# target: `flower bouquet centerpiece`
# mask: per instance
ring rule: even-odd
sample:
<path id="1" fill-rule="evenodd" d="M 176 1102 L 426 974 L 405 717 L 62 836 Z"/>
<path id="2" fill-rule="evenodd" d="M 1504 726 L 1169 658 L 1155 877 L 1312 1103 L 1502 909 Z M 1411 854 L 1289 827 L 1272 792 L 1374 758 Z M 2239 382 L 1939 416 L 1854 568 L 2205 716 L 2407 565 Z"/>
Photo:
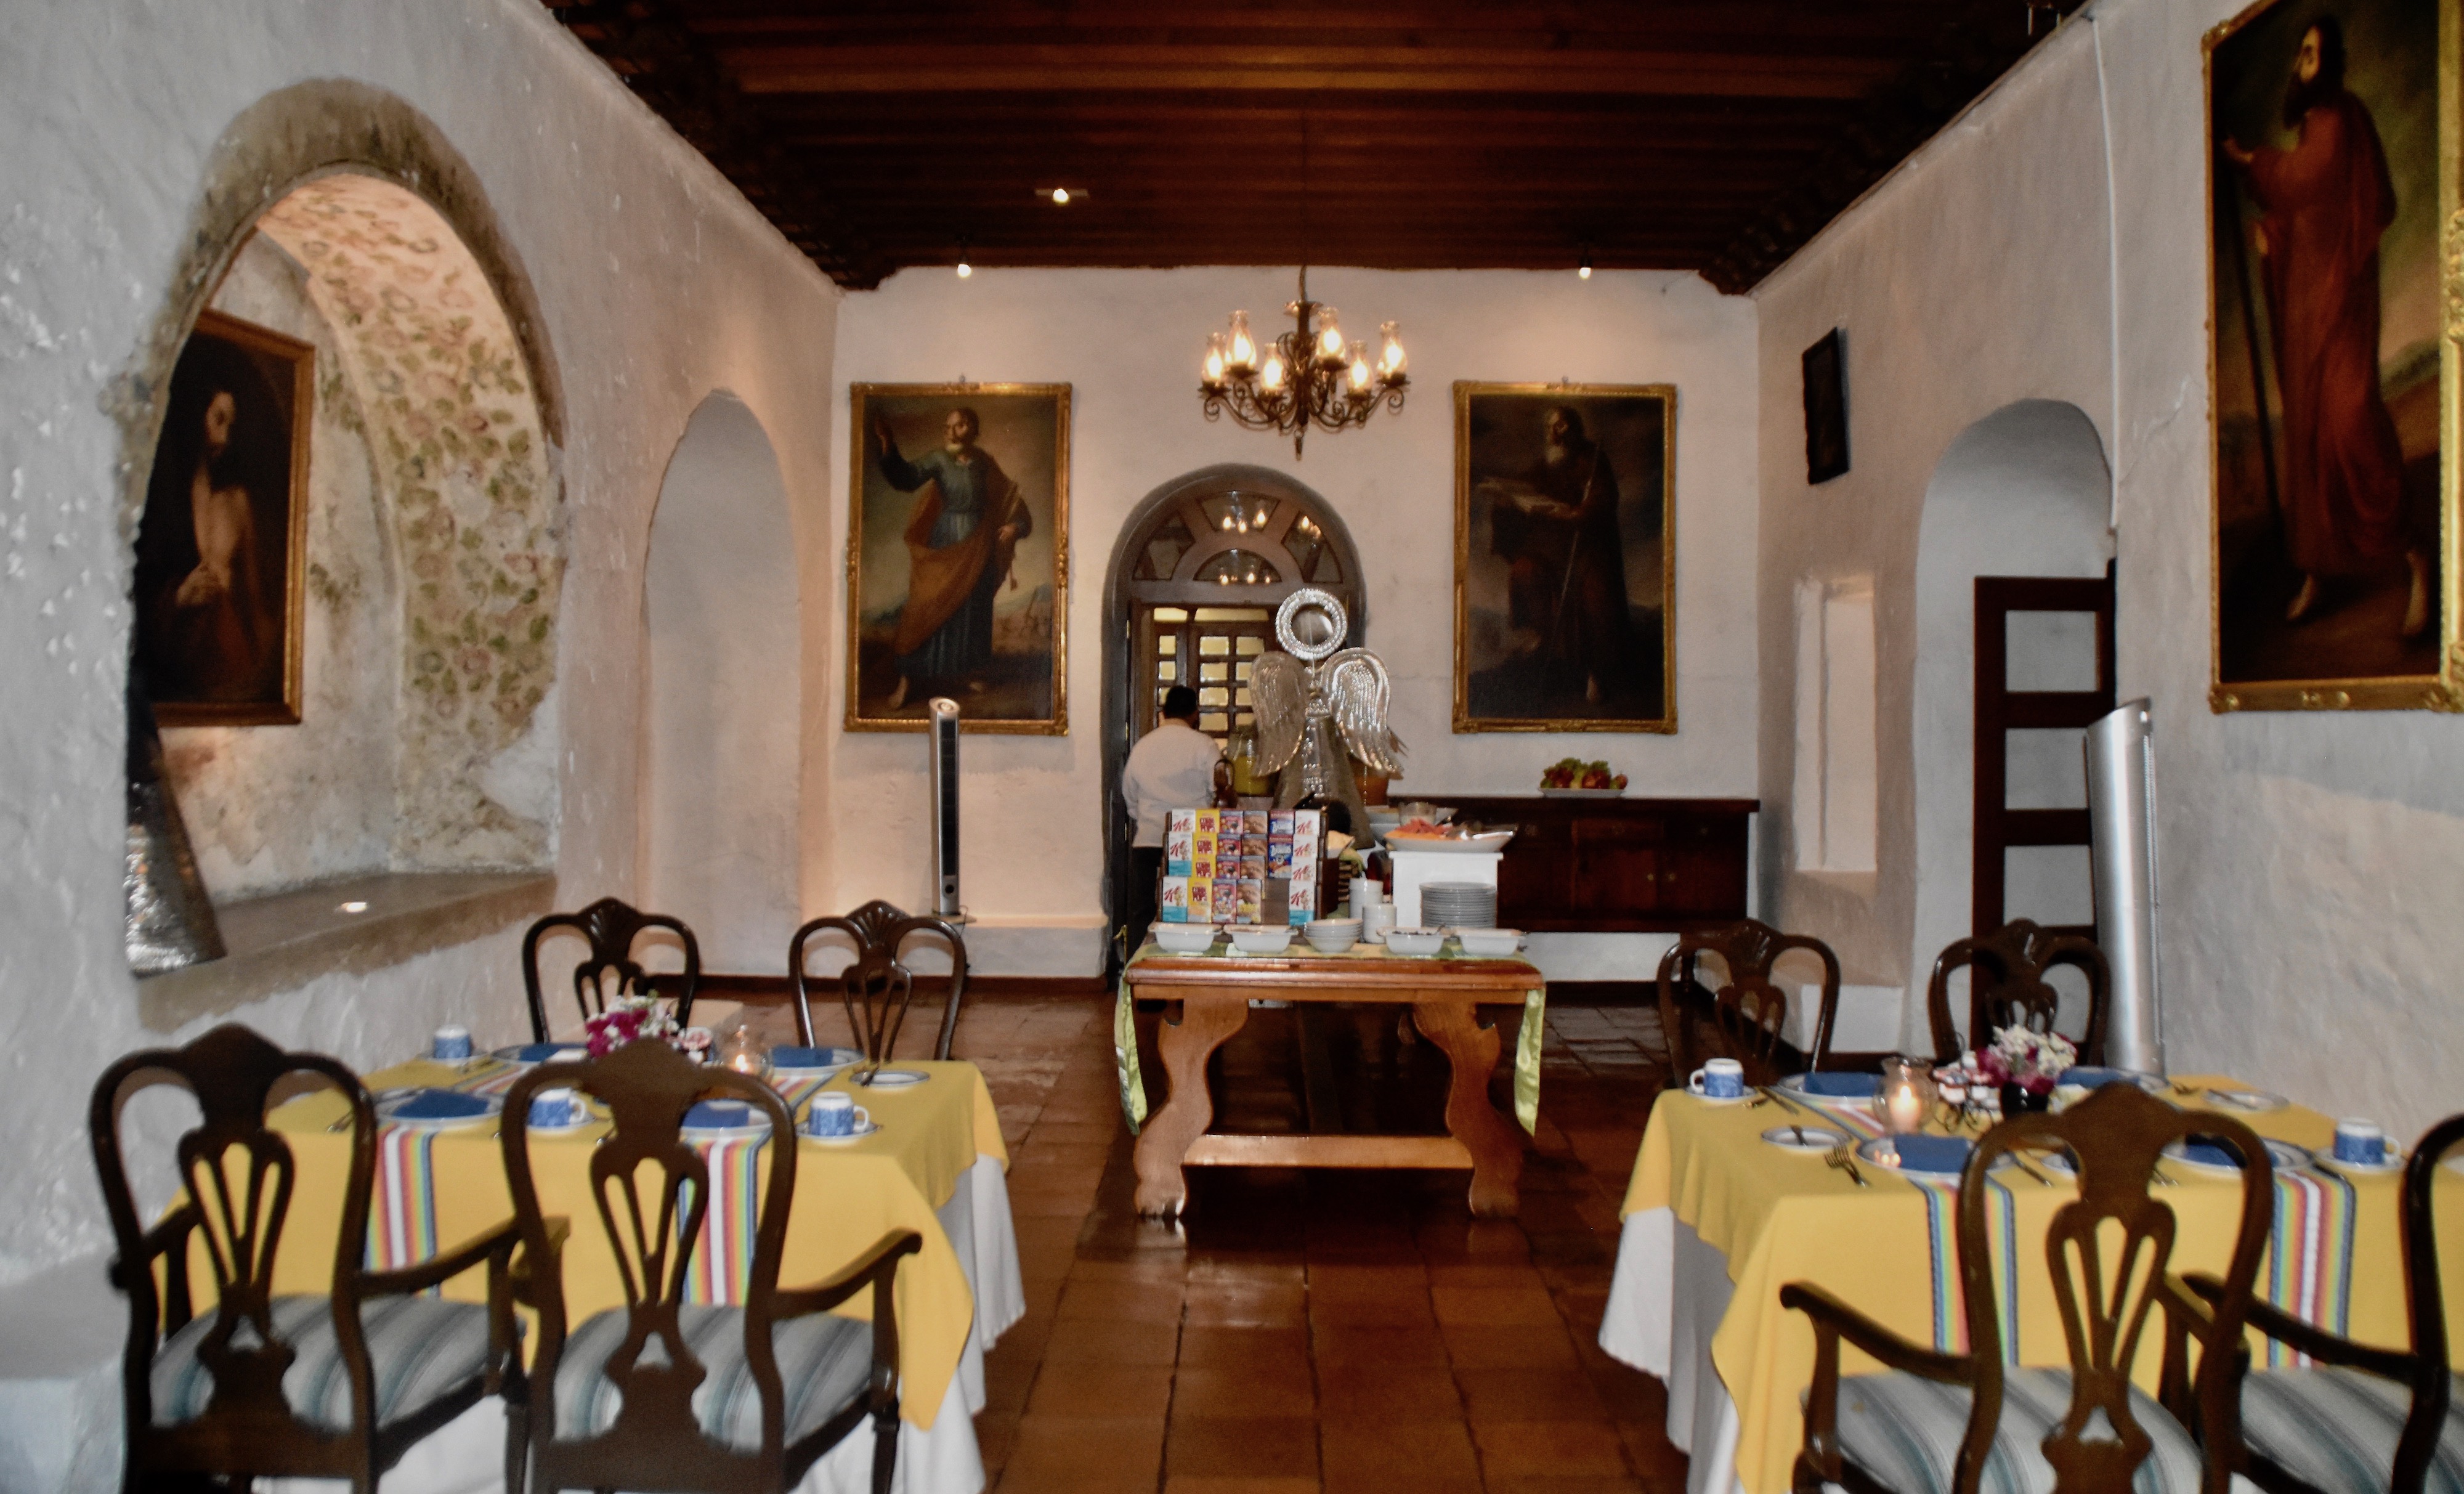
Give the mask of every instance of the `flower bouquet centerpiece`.
<path id="1" fill-rule="evenodd" d="M 2078 1063 L 2077 1049 L 2071 1042 L 2056 1033 L 2035 1031 L 2020 1024 L 1995 1030 L 1993 1045 L 1976 1052 L 1976 1069 L 1985 1084 L 1999 1087 L 2005 1117 L 2026 1110 L 2045 1110 L 2059 1075 Z"/>
<path id="2" fill-rule="evenodd" d="M 602 1058 L 635 1041 L 655 1040 L 676 1043 L 681 1030 L 671 1009 L 654 996 L 626 995 L 613 998 L 602 1013 L 586 1018 L 585 1030 L 588 1051 L 593 1058 Z"/>

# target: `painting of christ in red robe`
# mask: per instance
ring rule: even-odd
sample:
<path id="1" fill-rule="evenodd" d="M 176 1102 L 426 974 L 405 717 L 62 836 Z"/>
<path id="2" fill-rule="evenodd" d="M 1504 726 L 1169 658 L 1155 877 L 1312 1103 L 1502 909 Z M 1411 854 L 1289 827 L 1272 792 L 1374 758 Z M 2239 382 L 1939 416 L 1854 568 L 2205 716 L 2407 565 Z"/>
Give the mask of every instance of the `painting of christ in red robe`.
<path id="1" fill-rule="evenodd" d="M 2436 304 L 2436 13 L 2431 0 L 2279 1 L 2211 39 L 2210 75 L 2214 173 L 2217 665 L 2219 704 L 2246 704 L 2254 684 L 2308 685 L 2308 704 L 2336 695 L 2325 684 L 2436 675 L 2439 668 L 2439 380 Z"/>

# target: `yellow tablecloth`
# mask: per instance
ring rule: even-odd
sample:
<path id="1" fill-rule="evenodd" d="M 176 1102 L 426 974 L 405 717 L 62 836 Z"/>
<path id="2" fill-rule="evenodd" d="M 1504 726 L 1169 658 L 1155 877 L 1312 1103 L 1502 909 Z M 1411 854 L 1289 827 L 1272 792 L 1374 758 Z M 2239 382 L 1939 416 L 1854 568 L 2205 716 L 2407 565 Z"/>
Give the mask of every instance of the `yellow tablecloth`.
<path id="1" fill-rule="evenodd" d="M 1682 1092 L 1664 1092 L 1654 1107 L 1621 1213 L 1664 1208 L 1726 1256 L 1735 1293 L 1712 1341 L 1711 1357 L 1739 1414 L 1737 1476 L 1749 1494 L 1785 1491 L 1802 1437 L 1800 1395 L 1812 1380 L 1815 1338 L 1807 1316 L 1780 1308 L 1778 1290 L 1791 1282 L 1816 1283 L 1916 1343 L 1937 1344 L 1937 1325 L 1959 1319 L 1955 1271 L 1934 1268 L 1949 1189 L 1942 1189 L 1930 1208 L 1925 1190 L 1876 1166 L 1861 1166 L 1872 1187 L 1860 1188 L 1817 1154 L 1789 1153 L 1760 1141 L 1762 1131 L 1802 1118 L 1779 1106 L 1712 1105 Z M 2409 1338 L 2398 1227 L 2400 1173 L 2354 1179 L 2350 1186 L 2351 1244 L 2348 1280 L 2328 1285 L 2345 1298 L 2346 1331 L 2364 1341 L 2399 1346 Z M 2017 1359 L 2032 1366 L 2066 1364 L 2066 1348 L 2039 1242 L 2056 1208 L 2077 1196 L 2069 1185 L 2047 1186 L 2008 1172 L 2010 1259 L 2020 1263 L 2015 1299 Z M 2172 1270 L 2222 1271 L 2238 1217 L 2240 1184 L 2168 1164 L 2178 1185 L 2159 1192 L 2180 1220 Z M 2204 1101 L 2207 1088 L 2245 1088 L 2230 1080 L 2186 1076 L 2178 1082 L 2201 1092 L 2175 1103 L 2233 1114 L 2261 1135 L 2325 1152 L 2332 1146 L 2333 1120 L 2299 1106 L 2254 1115 Z M 2441 1175 L 2439 1214 L 2464 1214 L 2464 1176 Z M 2464 1266 L 2464 1228 L 2442 1230 L 2441 1258 Z M 2142 1356 L 2141 1375 L 2151 1387 L 2162 1338 L 2151 1325 Z M 2464 1294 L 2450 1294 L 2450 1341 L 2464 1344 Z M 1850 1346 L 1843 1351 L 1842 1373 L 1871 1373 L 1881 1367 Z M 2264 1293 L 2276 1263 L 2272 1253 L 2259 1273 Z"/>
<path id="2" fill-rule="evenodd" d="M 896 1289 L 904 1418 L 930 1429 L 960 1357 L 975 1313 L 965 1273 L 935 1215 L 980 1155 L 1007 1161 L 996 1110 L 981 1074 L 969 1063 L 902 1063 L 933 1077 L 907 1089 L 857 1088 L 844 1075 L 825 1088 L 851 1089 L 882 1131 L 858 1141 L 830 1144 L 802 1139 L 781 1283 L 795 1287 L 832 1275 L 890 1230 L 912 1229 L 923 1236 L 923 1251 L 900 1264 Z M 275 1269 L 275 1291 L 323 1292 L 330 1283 L 349 1137 L 327 1130 L 347 1109 L 339 1094 L 319 1089 L 275 1110 L 271 1122 L 292 1144 L 298 1178 Z M 569 1322 L 624 1304 L 623 1286 L 589 1191 L 587 1164 L 596 1138 L 610 1129 L 604 1120 L 570 1134 L 531 1138 L 531 1156 L 543 1212 L 573 1221 L 563 1257 L 563 1284 Z M 438 1131 L 425 1159 L 433 1175 L 416 1193 L 433 1200 L 433 1218 L 413 1218 L 409 1231 L 448 1249 L 511 1218 L 511 1201 L 494 1124 Z M 369 1088 L 468 1086 L 469 1074 L 423 1060 L 367 1076 Z M 448 1296 L 483 1301 L 485 1272 L 472 1271 L 446 1285 Z M 190 1278 L 208 1299 L 212 1279 L 200 1238 L 191 1252 Z M 852 1318 L 869 1318 L 869 1293 L 840 1309 Z"/>

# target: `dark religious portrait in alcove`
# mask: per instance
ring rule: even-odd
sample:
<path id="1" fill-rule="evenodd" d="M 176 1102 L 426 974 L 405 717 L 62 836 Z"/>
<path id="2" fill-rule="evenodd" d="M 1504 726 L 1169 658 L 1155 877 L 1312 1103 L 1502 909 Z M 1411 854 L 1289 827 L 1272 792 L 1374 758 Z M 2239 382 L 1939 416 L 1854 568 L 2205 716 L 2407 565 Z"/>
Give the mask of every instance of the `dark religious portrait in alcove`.
<path id="1" fill-rule="evenodd" d="M 2272 681 L 2336 682 L 2436 674 L 2439 661 L 2440 384 L 2437 343 L 2437 18 L 2431 0 L 2357 0 L 2328 5 L 2283 0 L 2220 32 L 2210 57 L 2213 164 L 2217 686 Z"/>
<path id="2" fill-rule="evenodd" d="M 1674 390 L 1668 387 L 1530 386 L 1457 384 L 1458 439 L 1456 731 L 1674 731 L 1669 683 Z"/>
<path id="3" fill-rule="evenodd" d="M 139 531 L 133 589 L 135 663 L 164 725 L 292 724 L 299 720 L 299 609 L 308 424 L 313 406 L 313 347 L 212 312 L 201 316 L 175 366 Z"/>
<path id="4" fill-rule="evenodd" d="M 962 724 L 989 730 L 1057 733 L 1066 727 L 1061 680 L 1065 579 L 1059 561 L 1066 531 L 1067 386 L 856 386 L 852 392 L 854 450 L 849 695 L 849 729 L 920 729 L 930 698 L 943 694 L 960 702 Z"/>

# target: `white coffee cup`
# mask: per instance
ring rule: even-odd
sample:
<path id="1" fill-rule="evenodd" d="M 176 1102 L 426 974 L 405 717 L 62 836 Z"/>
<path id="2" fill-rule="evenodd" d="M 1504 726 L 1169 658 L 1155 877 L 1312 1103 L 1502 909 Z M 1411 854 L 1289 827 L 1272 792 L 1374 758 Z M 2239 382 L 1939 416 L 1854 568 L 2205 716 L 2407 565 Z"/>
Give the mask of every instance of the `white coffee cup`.
<path id="1" fill-rule="evenodd" d="M 1713 1058 L 1688 1077 L 1688 1091 L 1696 1096 L 1712 1099 L 1740 1099 L 1744 1092 L 1743 1067 L 1739 1061 L 1724 1058 Z"/>
<path id="2" fill-rule="evenodd" d="M 550 1088 L 534 1092 L 530 1103 L 528 1121 L 530 1126 L 561 1129 L 576 1125 L 585 1117 L 578 1092 L 570 1088 Z"/>
<path id="3" fill-rule="evenodd" d="M 855 1105 L 851 1096 L 843 1090 L 825 1090 L 815 1097 L 807 1116 L 806 1129 L 815 1136 L 850 1136 L 871 1126 L 869 1110 L 864 1107 Z"/>
<path id="4" fill-rule="evenodd" d="M 473 1053 L 472 1034 L 467 1026 L 449 1024 L 436 1029 L 432 1037 L 431 1059 L 444 1063 L 462 1063 L 472 1058 Z"/>
<path id="5" fill-rule="evenodd" d="M 2339 1161 L 2365 1166 L 2382 1166 L 2387 1159 L 2387 1140 L 2381 1126 L 2366 1119 L 2347 1118 L 2337 1121 L 2333 1145 L 2333 1156 Z"/>

